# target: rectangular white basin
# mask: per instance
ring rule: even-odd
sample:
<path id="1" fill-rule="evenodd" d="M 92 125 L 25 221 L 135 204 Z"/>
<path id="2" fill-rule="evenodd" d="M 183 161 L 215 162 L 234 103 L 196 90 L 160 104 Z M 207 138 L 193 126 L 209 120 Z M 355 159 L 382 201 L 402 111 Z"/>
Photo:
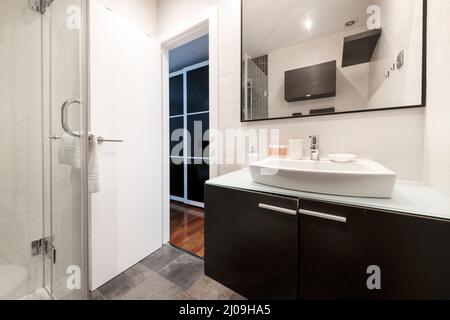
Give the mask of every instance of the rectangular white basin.
<path id="1" fill-rule="evenodd" d="M 254 182 L 271 186 L 299 191 L 344 196 L 375 198 L 391 198 L 394 190 L 396 178 L 396 174 L 376 162 L 369 160 L 359 160 L 349 163 L 336 163 L 329 161 L 291 160 L 269 158 L 250 165 L 251 174 Z"/>

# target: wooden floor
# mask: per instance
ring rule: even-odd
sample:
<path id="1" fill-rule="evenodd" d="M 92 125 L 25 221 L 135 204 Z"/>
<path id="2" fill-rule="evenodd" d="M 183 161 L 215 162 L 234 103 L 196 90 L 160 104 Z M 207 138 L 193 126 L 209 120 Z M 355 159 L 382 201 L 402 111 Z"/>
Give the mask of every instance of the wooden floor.
<path id="1" fill-rule="evenodd" d="M 204 209 L 190 206 L 177 202 L 171 202 L 171 229 L 170 227 L 171 238 L 170 243 L 174 246 L 200 257 L 204 257 Z"/>

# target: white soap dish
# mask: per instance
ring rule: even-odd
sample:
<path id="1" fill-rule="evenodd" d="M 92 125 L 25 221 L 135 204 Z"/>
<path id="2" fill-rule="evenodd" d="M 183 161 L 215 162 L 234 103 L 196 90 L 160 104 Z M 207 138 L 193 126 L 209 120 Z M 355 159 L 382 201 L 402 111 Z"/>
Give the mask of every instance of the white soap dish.
<path id="1" fill-rule="evenodd" d="M 353 154 L 336 153 L 334 154 L 329 154 L 328 157 L 329 157 L 331 161 L 339 163 L 349 163 L 354 161 L 357 157 L 357 156 Z"/>

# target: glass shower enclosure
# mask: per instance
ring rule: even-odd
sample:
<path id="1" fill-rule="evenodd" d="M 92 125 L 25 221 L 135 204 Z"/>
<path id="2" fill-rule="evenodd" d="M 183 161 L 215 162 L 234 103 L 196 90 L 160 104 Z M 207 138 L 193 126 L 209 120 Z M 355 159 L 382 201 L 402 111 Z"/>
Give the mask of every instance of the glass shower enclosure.
<path id="1" fill-rule="evenodd" d="M 87 173 L 88 128 L 87 113 L 87 34 L 86 30 L 87 0 L 0 0 L 0 238 L 0 299 L 87 299 L 87 263 L 86 259 Z"/>

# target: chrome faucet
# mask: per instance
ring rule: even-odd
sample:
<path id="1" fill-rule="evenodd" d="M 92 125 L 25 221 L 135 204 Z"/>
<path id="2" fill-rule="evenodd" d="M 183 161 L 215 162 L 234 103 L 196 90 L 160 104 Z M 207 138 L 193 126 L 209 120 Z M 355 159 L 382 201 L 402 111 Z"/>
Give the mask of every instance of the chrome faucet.
<path id="1" fill-rule="evenodd" d="M 319 161 L 320 159 L 319 141 L 320 139 L 318 135 L 314 135 L 310 136 L 311 141 L 310 150 L 310 156 L 311 160 L 315 161 Z"/>

